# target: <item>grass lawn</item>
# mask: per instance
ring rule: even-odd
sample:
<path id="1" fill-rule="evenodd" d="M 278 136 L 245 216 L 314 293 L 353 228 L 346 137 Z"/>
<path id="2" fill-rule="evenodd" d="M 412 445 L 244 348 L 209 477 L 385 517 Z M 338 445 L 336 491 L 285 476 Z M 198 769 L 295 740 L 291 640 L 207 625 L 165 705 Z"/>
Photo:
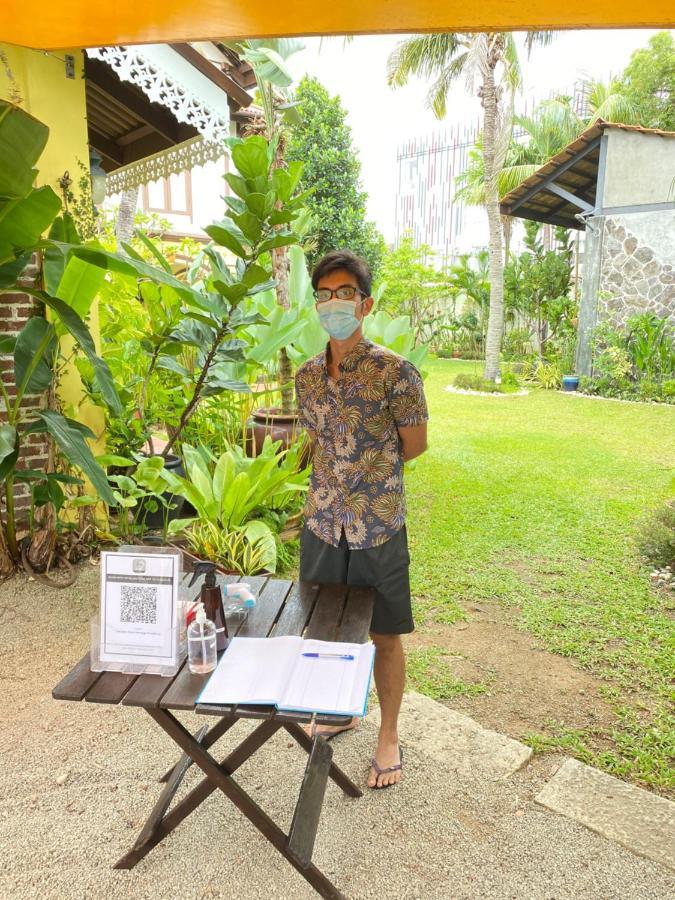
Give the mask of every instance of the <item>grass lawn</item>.
<path id="1" fill-rule="evenodd" d="M 645 515 L 672 494 L 672 467 L 675 456 L 675 409 L 671 406 L 613 403 L 536 390 L 528 396 L 492 397 L 454 395 L 443 390 L 458 372 L 480 372 L 480 364 L 439 359 L 428 362 L 426 388 L 430 411 L 429 451 L 407 475 L 408 519 L 412 561 L 412 585 L 421 629 L 433 622 L 450 624 L 466 617 L 457 601 L 492 602 L 518 609 L 518 626 L 534 635 L 548 650 L 568 657 L 604 681 L 601 690 L 619 716 L 615 728 L 603 737 L 603 750 L 587 733 L 552 727 L 547 736 L 532 734 L 528 740 L 537 750 L 555 746 L 606 771 L 667 791 L 675 787 L 675 720 L 669 713 L 669 690 L 675 667 L 673 596 L 654 590 L 639 557 L 635 539 Z M 443 696 L 439 656 L 430 651 L 411 661 L 411 684 L 437 697 Z"/>

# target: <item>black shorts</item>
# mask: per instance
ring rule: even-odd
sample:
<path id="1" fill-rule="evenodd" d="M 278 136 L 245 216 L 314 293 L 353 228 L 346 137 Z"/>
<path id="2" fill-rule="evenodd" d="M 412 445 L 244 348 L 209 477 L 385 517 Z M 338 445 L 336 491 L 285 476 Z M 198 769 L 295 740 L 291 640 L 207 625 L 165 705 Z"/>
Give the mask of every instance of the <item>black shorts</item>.
<path id="1" fill-rule="evenodd" d="M 405 526 L 384 544 L 363 550 L 350 550 L 343 531 L 339 546 L 335 547 L 320 539 L 305 527 L 302 532 L 300 546 L 300 579 L 309 582 L 344 584 L 372 587 L 377 589 L 370 631 L 376 634 L 400 634 L 412 632 L 414 628 L 409 580 L 409 556 L 407 542 L 407 532 Z"/>

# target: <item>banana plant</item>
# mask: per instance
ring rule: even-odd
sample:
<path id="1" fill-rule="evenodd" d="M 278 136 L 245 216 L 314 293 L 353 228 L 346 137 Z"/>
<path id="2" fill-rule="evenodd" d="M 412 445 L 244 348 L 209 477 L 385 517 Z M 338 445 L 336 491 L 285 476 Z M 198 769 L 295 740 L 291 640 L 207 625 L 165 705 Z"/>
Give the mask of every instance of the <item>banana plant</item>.
<path id="1" fill-rule="evenodd" d="M 93 339 L 83 319 L 99 287 L 101 276 L 72 261 L 65 241 L 78 242 L 75 224 L 67 213 L 60 217 L 61 201 L 50 187 L 35 187 L 36 165 L 47 141 L 48 128 L 19 108 L 0 99 L 0 294 L 20 292 L 30 296 L 50 312 L 50 320 L 38 315 L 30 318 L 18 335 L 13 333 L 0 334 L 0 354 L 13 358 L 15 391 L 0 381 L 0 394 L 4 407 L 4 420 L 0 427 L 0 478 L 5 494 L 5 521 L 0 520 L 0 571 L 7 572 L 18 562 L 19 554 L 16 538 L 14 487 L 19 478 L 30 479 L 30 474 L 17 468 L 22 444 L 31 433 L 49 433 L 69 464 L 87 476 L 104 501 L 112 505 L 115 501 L 104 472 L 96 462 L 87 443 L 94 435 L 87 427 L 49 408 L 27 413 L 21 402 L 28 396 L 46 392 L 54 382 L 60 338 L 68 332 L 92 366 L 101 395 L 112 410 L 121 411 L 120 402 L 108 365 L 97 355 Z M 31 288 L 18 283 L 20 276 L 35 253 L 45 251 L 44 288 Z M 58 480 L 52 472 L 45 475 L 45 490 L 57 506 L 60 499 Z M 46 231 L 49 239 L 41 238 Z"/>

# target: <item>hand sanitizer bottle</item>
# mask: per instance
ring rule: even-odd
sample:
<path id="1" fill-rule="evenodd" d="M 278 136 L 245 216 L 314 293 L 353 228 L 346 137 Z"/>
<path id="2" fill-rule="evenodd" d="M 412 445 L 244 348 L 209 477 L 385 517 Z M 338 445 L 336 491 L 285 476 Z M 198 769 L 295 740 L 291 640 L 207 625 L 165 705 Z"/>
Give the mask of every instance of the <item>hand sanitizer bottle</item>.
<path id="1" fill-rule="evenodd" d="M 190 624 L 187 631 L 188 655 L 188 664 L 190 672 L 194 674 L 207 674 L 215 669 L 217 662 L 217 637 L 215 625 L 207 618 L 203 604 L 199 603 L 197 607 L 195 619 Z"/>
<path id="2" fill-rule="evenodd" d="M 250 589 L 250 585 L 246 583 L 237 583 L 226 586 L 226 600 L 225 615 L 227 620 L 237 627 L 243 624 L 246 620 L 251 609 L 255 608 L 256 602 L 255 598 Z"/>

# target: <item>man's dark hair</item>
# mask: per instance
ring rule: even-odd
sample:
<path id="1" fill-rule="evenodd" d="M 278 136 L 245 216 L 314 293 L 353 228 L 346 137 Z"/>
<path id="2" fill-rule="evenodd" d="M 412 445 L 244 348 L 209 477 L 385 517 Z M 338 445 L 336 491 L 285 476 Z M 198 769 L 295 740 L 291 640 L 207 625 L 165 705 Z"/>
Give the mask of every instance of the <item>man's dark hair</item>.
<path id="1" fill-rule="evenodd" d="M 348 250 L 331 251 L 316 264 L 312 274 L 312 286 L 316 291 L 320 279 L 338 270 L 348 271 L 355 278 L 360 289 L 367 298 L 371 295 L 372 275 L 368 264 L 360 257 Z"/>

